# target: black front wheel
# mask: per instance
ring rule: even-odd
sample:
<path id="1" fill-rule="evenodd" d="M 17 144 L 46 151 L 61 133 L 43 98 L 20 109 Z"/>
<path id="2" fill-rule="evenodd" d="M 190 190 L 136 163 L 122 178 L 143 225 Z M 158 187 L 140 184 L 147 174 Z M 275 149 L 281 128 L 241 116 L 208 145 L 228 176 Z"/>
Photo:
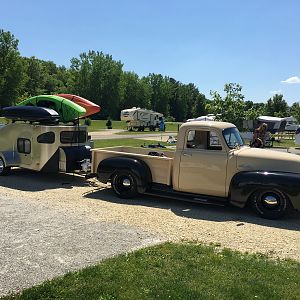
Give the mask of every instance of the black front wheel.
<path id="1" fill-rule="evenodd" d="M 123 170 L 119 170 L 113 175 L 112 182 L 112 187 L 116 195 L 120 198 L 131 198 L 135 197 L 138 193 L 137 186 L 137 181 L 135 175 L 130 171 Z"/>
<path id="2" fill-rule="evenodd" d="M 264 218 L 269 219 L 277 219 L 283 216 L 287 209 L 288 205 L 288 201 L 285 196 L 282 192 L 276 189 L 269 188 L 267 189 L 262 189 L 257 191 L 254 195 L 252 202 L 252 206 L 258 215 Z"/>
<path id="3" fill-rule="evenodd" d="M 4 160 L 0 157 L 0 176 L 3 176 L 8 174 L 10 170 L 10 167 L 5 166 Z"/>

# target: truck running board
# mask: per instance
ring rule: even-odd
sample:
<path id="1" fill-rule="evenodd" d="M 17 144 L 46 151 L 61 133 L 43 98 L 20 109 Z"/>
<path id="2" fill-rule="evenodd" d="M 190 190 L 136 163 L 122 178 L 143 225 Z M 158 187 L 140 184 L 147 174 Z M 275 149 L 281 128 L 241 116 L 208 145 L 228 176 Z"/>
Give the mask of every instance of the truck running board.
<path id="1" fill-rule="evenodd" d="M 161 184 L 153 184 L 151 188 L 151 189 L 146 191 L 145 194 L 155 196 L 166 198 L 174 199 L 182 201 L 186 201 L 191 202 L 205 204 L 221 206 L 225 206 L 229 204 L 228 198 L 216 197 L 208 196 L 204 195 L 200 195 L 189 193 L 180 192 L 176 191 L 169 187 Z"/>

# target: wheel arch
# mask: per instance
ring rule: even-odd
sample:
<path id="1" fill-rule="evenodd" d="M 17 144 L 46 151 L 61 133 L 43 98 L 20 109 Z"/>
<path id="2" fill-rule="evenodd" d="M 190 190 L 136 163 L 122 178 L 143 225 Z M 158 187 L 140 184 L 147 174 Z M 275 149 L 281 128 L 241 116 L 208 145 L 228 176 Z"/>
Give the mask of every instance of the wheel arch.
<path id="1" fill-rule="evenodd" d="M 282 192 L 290 203 L 295 209 L 300 209 L 300 203 L 299 199 L 300 195 L 300 174 L 280 172 L 252 171 L 248 172 L 241 172 L 234 175 L 231 181 L 230 188 L 230 203 L 236 206 L 240 207 L 244 207 L 251 198 L 258 190 L 263 188 L 266 189 L 273 188 L 278 190 Z"/>
<path id="2" fill-rule="evenodd" d="M 136 176 L 137 184 L 138 189 L 139 193 L 143 193 L 151 186 L 152 180 L 152 175 L 149 166 L 143 161 L 135 158 L 125 157 L 112 157 L 104 159 L 100 162 L 97 168 L 97 175 L 100 182 L 106 183 L 111 180 L 115 173 L 119 170 L 127 170 L 132 172 Z"/>
<path id="3" fill-rule="evenodd" d="M 5 157 L 1 151 L 0 153 L 0 160 L 1 158 L 6 166 L 6 161 Z"/>

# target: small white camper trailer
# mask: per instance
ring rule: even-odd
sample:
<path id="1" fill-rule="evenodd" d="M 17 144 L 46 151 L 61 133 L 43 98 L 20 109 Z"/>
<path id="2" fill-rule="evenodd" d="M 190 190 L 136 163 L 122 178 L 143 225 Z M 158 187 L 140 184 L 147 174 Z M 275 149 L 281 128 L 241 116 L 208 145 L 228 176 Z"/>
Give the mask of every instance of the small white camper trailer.
<path id="1" fill-rule="evenodd" d="M 125 109 L 121 111 L 120 119 L 123 121 L 126 121 L 127 125 L 127 129 L 131 131 L 133 130 L 144 131 L 144 129 L 149 128 L 150 131 L 154 131 L 157 127 L 159 129 L 160 119 L 163 118 L 163 114 L 150 110 L 139 108 L 134 107 L 130 109 Z"/>
<path id="2" fill-rule="evenodd" d="M 86 159 L 90 159 L 90 148 L 86 146 L 87 140 L 87 126 L 71 125 L 44 125 L 32 123 L 23 123 L 14 122 L 0 127 L 0 175 L 5 175 L 9 171 L 11 167 L 20 167 L 36 171 L 55 172 L 71 172 L 81 169 L 80 161 Z"/>

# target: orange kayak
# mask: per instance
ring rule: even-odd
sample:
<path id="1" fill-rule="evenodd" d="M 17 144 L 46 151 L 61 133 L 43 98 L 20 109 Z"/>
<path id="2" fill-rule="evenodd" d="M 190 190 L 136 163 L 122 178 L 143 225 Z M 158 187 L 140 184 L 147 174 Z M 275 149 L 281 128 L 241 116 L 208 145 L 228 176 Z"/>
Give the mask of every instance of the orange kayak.
<path id="1" fill-rule="evenodd" d="M 82 97 L 76 95 L 68 94 L 58 94 L 56 95 L 67 99 L 75 103 L 84 108 L 85 108 L 86 112 L 81 118 L 87 117 L 99 112 L 100 110 L 100 106 Z"/>

